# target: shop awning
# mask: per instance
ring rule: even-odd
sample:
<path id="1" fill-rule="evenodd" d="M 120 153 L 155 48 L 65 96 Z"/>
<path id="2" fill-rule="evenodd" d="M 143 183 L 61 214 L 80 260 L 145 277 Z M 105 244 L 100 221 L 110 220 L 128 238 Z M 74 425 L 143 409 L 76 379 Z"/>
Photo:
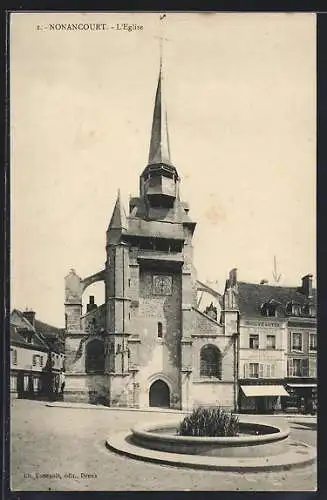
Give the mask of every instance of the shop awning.
<path id="1" fill-rule="evenodd" d="M 317 386 L 317 384 L 315 383 L 288 383 L 287 386 L 294 388 L 316 388 Z"/>
<path id="2" fill-rule="evenodd" d="M 248 397 L 271 396 L 289 396 L 289 394 L 282 385 L 250 385 L 246 386 L 241 386 L 243 393 Z"/>

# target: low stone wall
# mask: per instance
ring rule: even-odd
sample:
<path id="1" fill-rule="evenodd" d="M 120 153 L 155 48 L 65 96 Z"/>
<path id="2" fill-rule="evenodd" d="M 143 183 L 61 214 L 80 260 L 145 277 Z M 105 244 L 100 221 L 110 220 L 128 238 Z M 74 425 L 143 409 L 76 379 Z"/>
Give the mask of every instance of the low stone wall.
<path id="1" fill-rule="evenodd" d="M 136 444 L 145 448 L 154 450 L 180 454 L 213 456 L 230 457 L 263 457 L 281 454 L 285 451 L 286 443 L 289 433 L 289 429 L 253 422 L 240 422 L 240 433 L 244 432 L 259 433 L 258 435 L 241 435 L 237 437 L 196 437 L 180 436 L 176 434 L 179 423 L 166 425 L 152 425 L 133 427 L 132 432 L 131 441 Z"/>

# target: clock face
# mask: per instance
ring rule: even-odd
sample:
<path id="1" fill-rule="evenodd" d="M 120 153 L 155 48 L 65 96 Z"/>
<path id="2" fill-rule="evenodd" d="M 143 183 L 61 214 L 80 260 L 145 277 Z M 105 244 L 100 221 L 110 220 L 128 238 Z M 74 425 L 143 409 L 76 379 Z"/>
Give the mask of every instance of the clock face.
<path id="1" fill-rule="evenodd" d="M 159 295 L 171 295 L 172 293 L 172 276 L 156 275 L 157 276 L 153 276 L 153 293 Z"/>

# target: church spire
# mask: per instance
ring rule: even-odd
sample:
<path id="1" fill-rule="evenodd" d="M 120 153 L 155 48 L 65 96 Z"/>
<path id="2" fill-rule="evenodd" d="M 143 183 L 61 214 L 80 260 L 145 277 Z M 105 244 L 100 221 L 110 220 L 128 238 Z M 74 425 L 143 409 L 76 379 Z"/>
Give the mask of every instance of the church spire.
<path id="1" fill-rule="evenodd" d="M 127 220 L 125 211 L 121 199 L 120 189 L 118 189 L 117 197 L 115 205 L 111 219 L 109 225 L 108 230 L 117 229 L 123 230 L 127 230 Z"/>
<path id="2" fill-rule="evenodd" d="M 168 127 L 167 116 L 167 112 L 164 99 L 164 77 L 162 57 L 162 41 L 161 39 L 160 48 L 160 66 L 159 75 L 156 94 L 154 107 L 149 154 L 148 165 L 163 164 L 172 165 L 170 158 L 170 151 Z"/>

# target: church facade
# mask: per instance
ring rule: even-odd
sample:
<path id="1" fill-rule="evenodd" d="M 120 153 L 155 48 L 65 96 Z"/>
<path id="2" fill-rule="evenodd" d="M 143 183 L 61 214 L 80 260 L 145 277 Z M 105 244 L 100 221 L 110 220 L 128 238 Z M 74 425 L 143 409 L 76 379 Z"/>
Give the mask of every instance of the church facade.
<path id="1" fill-rule="evenodd" d="M 219 405 L 231 409 L 235 407 L 237 398 L 236 358 L 238 313 L 235 308 L 224 309 L 218 293 L 198 281 L 193 262 L 192 240 L 196 225 L 190 214 L 188 204 L 180 199 L 180 178 L 176 167 L 171 160 L 166 109 L 163 97 L 163 75 L 161 67 L 155 99 L 148 163 L 140 176 L 139 196 L 130 199 L 128 215 L 125 211 L 119 192 L 107 231 L 106 248 L 106 261 L 103 269 L 91 276 L 82 279 L 73 269 L 65 278 L 66 360 L 66 375 L 65 400 L 97 402 L 115 406 L 140 407 L 155 406 L 186 409 L 199 405 Z M 82 297 L 87 287 L 97 281 L 105 282 L 105 303 L 97 307 L 92 296 L 85 313 L 82 309 Z M 216 299 L 216 307 L 211 306 L 202 311 L 198 300 L 199 290 L 204 290 Z"/>

